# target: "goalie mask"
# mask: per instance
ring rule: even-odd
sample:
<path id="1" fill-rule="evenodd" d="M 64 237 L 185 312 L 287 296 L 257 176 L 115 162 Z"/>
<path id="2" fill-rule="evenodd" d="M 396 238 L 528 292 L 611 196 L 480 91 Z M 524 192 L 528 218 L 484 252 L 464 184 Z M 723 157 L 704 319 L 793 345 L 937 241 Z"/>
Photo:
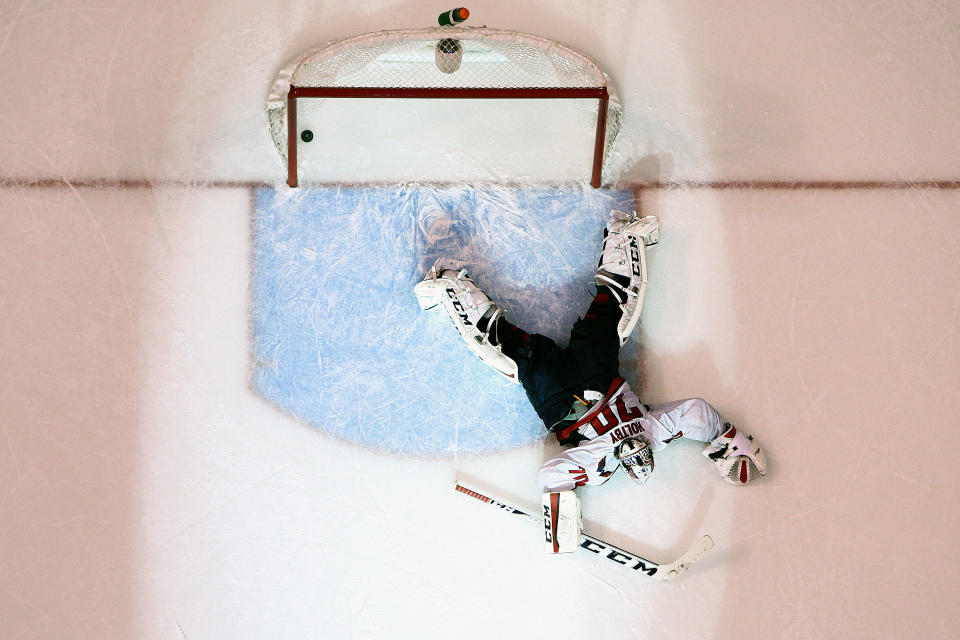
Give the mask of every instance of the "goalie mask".
<path id="1" fill-rule="evenodd" d="M 617 445 L 614 452 L 617 459 L 631 478 L 640 484 L 646 483 L 654 469 L 654 461 L 652 448 L 649 440 L 642 436 L 627 437 Z"/>

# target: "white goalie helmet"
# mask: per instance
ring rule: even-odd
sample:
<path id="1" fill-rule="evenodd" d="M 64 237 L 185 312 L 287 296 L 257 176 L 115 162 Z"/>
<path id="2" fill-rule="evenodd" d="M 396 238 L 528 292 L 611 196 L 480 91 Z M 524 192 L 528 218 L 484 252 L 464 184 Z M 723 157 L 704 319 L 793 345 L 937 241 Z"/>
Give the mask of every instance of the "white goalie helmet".
<path id="1" fill-rule="evenodd" d="M 654 460 L 652 447 L 648 439 L 642 436 L 633 436 L 625 439 L 616 446 L 614 453 L 621 465 L 632 479 L 640 484 L 644 484 L 652 474 L 654 467 Z"/>

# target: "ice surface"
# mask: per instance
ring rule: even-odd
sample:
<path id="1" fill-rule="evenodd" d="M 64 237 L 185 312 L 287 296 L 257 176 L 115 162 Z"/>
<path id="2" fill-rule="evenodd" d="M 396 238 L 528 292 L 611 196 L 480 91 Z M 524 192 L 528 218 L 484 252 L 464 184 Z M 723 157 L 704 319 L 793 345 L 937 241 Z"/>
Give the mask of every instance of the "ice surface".
<path id="1" fill-rule="evenodd" d="M 630 192 L 634 206 L 662 219 L 662 241 L 650 255 L 650 285 L 637 343 L 623 357 L 625 372 L 647 402 L 702 395 L 766 444 L 771 475 L 746 489 L 724 484 L 693 443 L 679 442 L 659 454 L 656 476 L 640 491 L 623 477 L 582 493 L 587 531 L 652 559 L 672 559 L 705 532 L 718 548 L 674 584 L 648 580 L 585 554 L 546 558 L 539 530 L 453 493 L 457 477 L 530 509 L 537 504 L 535 471 L 557 443 L 522 435 L 487 452 L 450 449 L 442 431 L 432 455 L 372 448 L 307 424 L 258 394 L 260 269 L 266 218 L 313 192 L 256 191 L 284 179 L 264 122 L 262 104 L 275 70 L 300 50 L 364 31 L 429 24 L 444 7 L 334 2 L 52 2 L 6 2 L 0 15 L 0 427 L 0 635 L 4 638 L 565 638 L 950 638 L 960 635 L 957 467 L 960 450 L 960 285 L 960 119 L 960 13 L 953 3 L 766 3 L 519 3 L 494 0 L 472 9 L 471 21 L 553 37 L 595 58 L 621 90 L 625 120 L 608 176 Z M 439 186 L 401 184 L 361 206 L 361 190 L 341 190 L 347 209 L 325 212 L 360 228 L 402 228 L 411 238 L 367 236 L 357 252 L 408 260 L 388 281 L 403 290 L 428 258 L 426 238 L 472 253 L 481 280 L 511 305 L 519 319 L 558 337 L 575 314 L 589 241 L 557 233 L 501 235 L 476 214 L 515 220 L 512 230 L 544 223 L 534 208 L 555 185 L 497 174 L 511 189 L 471 188 L 455 161 Z M 578 255 L 556 270 L 503 258 L 512 243 L 556 243 Z M 435 317 L 411 315 L 465 358 L 456 380 L 485 377 Z M 428 193 L 451 222 L 415 242 Z M 414 356 L 396 345 L 358 367 L 394 371 Z M 328 299 L 309 286 L 290 290 L 290 305 L 325 307 Z M 492 385 L 486 402 L 500 402 L 515 389 Z M 345 255 L 340 248 L 313 247 L 318 261 Z M 534 315 L 539 308 L 563 309 L 555 324 Z M 592 236 L 599 211 L 576 226 Z M 286 265 L 305 268 L 312 256 L 300 252 Z M 467 208 L 482 193 L 503 197 Z M 584 190 L 578 197 L 604 199 L 611 194 Z"/>
<path id="2" fill-rule="evenodd" d="M 422 455 L 487 452 L 525 444 L 542 438 L 544 429 L 519 386 L 504 380 L 469 351 L 444 312 L 422 312 L 411 290 L 440 256 L 462 261 L 480 286 L 504 308 L 513 322 L 565 344 L 571 325 L 585 311 L 593 295 L 592 282 L 602 238 L 602 230 L 611 209 L 633 210 L 633 191 L 511 188 L 483 185 L 457 188 L 347 188 L 303 189 L 293 199 L 273 190 L 258 190 L 255 217 L 255 386 L 264 396 L 291 413 L 326 432 L 383 450 Z"/>

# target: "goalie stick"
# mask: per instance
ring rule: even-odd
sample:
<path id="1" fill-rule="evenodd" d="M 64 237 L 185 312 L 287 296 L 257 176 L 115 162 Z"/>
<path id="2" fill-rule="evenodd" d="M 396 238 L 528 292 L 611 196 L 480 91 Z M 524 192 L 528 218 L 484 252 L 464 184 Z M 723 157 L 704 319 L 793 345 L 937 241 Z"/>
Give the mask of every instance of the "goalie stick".
<path id="1" fill-rule="evenodd" d="M 622 549 L 583 532 L 581 547 L 606 558 L 629 569 L 638 571 L 662 581 L 673 581 L 714 547 L 714 542 L 710 536 L 705 535 L 677 560 L 668 564 L 660 564 Z M 493 498 L 473 489 L 466 487 L 458 482 L 455 486 L 455 491 L 463 494 L 495 507 L 505 512 L 520 516 L 539 526 L 543 524 L 541 519 L 523 510 Z"/>

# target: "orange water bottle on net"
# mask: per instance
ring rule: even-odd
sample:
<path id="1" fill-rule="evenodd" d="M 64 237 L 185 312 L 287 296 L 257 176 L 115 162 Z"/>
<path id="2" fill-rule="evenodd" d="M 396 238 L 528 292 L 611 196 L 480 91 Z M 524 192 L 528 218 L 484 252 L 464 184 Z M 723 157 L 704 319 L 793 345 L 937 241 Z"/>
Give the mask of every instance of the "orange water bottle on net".
<path id="1" fill-rule="evenodd" d="M 465 8 L 455 8 L 440 15 L 438 21 L 440 26 L 452 26 L 464 22 L 469 16 L 469 11 Z"/>

